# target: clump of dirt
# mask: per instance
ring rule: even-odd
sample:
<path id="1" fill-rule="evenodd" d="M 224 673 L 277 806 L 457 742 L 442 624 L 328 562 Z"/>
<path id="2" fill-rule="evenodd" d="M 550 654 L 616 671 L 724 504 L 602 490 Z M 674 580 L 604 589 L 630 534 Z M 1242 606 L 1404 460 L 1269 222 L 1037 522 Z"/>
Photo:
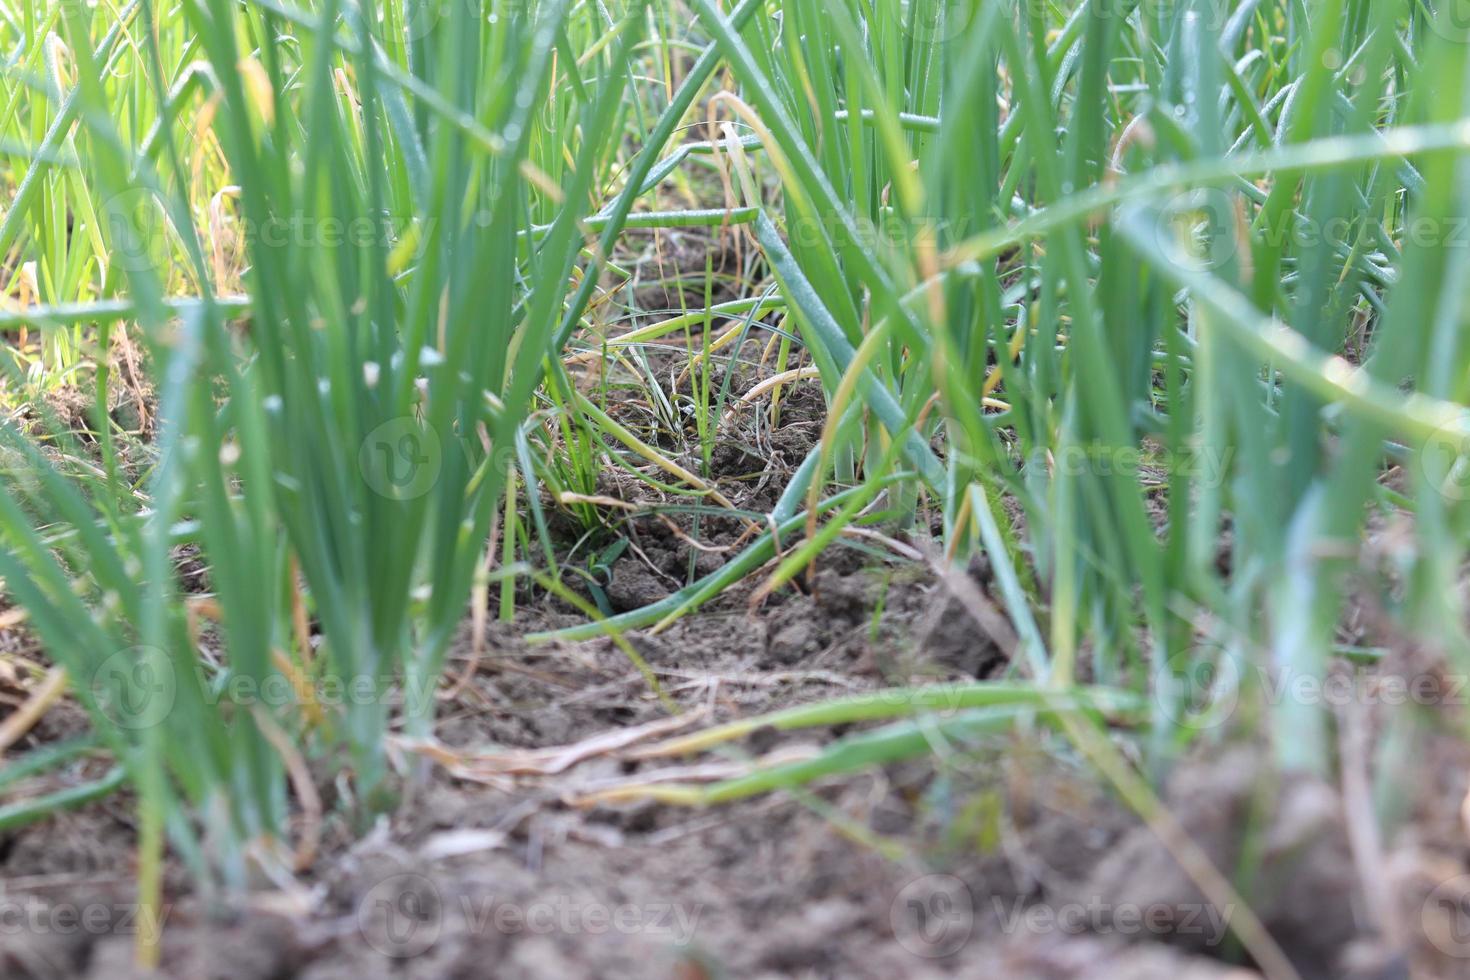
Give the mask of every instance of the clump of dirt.
<path id="1" fill-rule="evenodd" d="M 1274 937 L 1305 978 L 1342 976 L 1337 956 L 1357 934 L 1358 879 L 1349 848 L 1340 799 L 1328 785 L 1301 777 L 1277 784 L 1259 752 L 1240 746 L 1204 764 L 1182 766 L 1169 785 L 1165 805 L 1215 869 L 1254 868 L 1254 878 L 1239 883 L 1244 901 Z M 1204 953 L 1224 939 L 1207 926 L 1228 920 L 1232 910 L 1213 905 L 1152 829 L 1140 825 L 1125 835 L 1093 870 L 1082 892 L 1106 896 L 1120 910 L 1155 909 L 1164 921 L 1178 924 L 1159 938 Z M 1205 928 L 1187 928 L 1192 919 Z"/>

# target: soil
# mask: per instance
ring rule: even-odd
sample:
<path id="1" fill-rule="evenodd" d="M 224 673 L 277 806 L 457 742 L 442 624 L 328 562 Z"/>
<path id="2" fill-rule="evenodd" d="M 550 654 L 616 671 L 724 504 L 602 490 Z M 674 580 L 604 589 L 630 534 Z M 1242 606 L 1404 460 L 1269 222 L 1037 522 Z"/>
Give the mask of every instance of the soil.
<path id="1" fill-rule="evenodd" d="M 1211 906 L 1154 833 L 1067 743 L 1032 732 L 937 747 L 935 756 L 711 809 L 647 802 L 574 806 L 592 787 L 649 773 L 657 764 L 611 748 L 549 774 L 494 772 L 484 761 L 660 723 L 670 712 L 612 641 L 529 643 L 526 634 L 582 621 L 580 614 L 528 593 L 513 624 L 493 624 L 481 655 L 459 644 L 437 730 L 440 765 L 428 765 L 405 743 L 394 743 L 405 787 L 400 805 L 364 838 L 329 816 L 317 860 L 293 881 L 264 883 L 244 902 L 197 894 L 181 868 L 169 866 L 160 976 L 275 978 L 751 977 L 1240 980 L 1258 975 L 1229 926 L 1242 909 Z M 1275 776 L 1268 747 L 1224 727 L 1158 775 L 1168 812 L 1235 888 L 1305 980 L 1470 977 L 1470 839 L 1461 816 L 1470 780 L 1461 705 L 1344 713 L 1341 783 Z M 1008 657 L 1015 638 L 989 633 L 923 562 L 879 558 L 866 539 L 829 551 L 809 577 L 752 607 L 756 578 L 659 634 L 628 634 L 671 701 L 706 724 L 887 686 L 1025 675 Z M 133 965 L 135 842 L 131 800 L 123 794 L 0 836 L 0 977 L 147 977 Z M 633 517 L 610 517 L 607 531 L 631 542 L 601 575 L 601 595 L 615 611 L 645 606 L 718 566 L 745 530 L 739 519 L 651 512 L 647 485 L 608 477 L 598 491 L 638 503 Z M 721 443 L 711 470 L 738 507 L 769 511 L 788 472 L 815 442 L 822 400 L 810 382 L 791 389 L 780 428 L 752 426 Z M 1360 622 L 1356 638 L 1393 647 L 1373 681 L 1444 674 L 1443 666 L 1402 638 L 1376 637 Z M 762 727 L 724 759 L 820 746 L 845 732 L 820 728 L 787 735 Z M 16 748 L 22 752 L 84 731 L 80 709 L 63 701 Z M 0 665 L 45 663 L 14 628 L 0 630 Z M 1374 786 L 1397 780 L 1393 799 L 1365 799 L 1350 777 L 1361 770 Z M 96 778 L 106 760 L 82 759 L 55 779 Z M 981 602 L 990 601 L 990 571 L 981 563 L 969 570 Z M 16 706 L 23 687 L 9 665 L 0 696 Z M 59 787 L 28 783 L 5 792 L 16 799 Z M 620 407 L 626 425 L 637 422 L 637 406 Z"/>
<path id="2" fill-rule="evenodd" d="M 262 890 L 243 906 L 220 906 L 192 893 L 181 871 L 170 873 L 162 975 L 187 978 L 538 977 L 787 977 L 1244 978 L 1256 975 L 1224 927 L 1234 912 L 1211 907 L 1150 830 L 1063 746 L 1029 735 L 973 743 L 942 764 L 913 761 L 815 787 L 809 795 L 781 794 L 703 810 L 644 802 L 579 809 L 565 801 L 596 781 L 633 775 L 644 765 L 609 752 L 550 778 L 457 780 L 440 767 L 364 840 L 330 826 L 323 856 L 288 890 Z M 1262 745 L 1219 740 L 1180 762 L 1166 780 L 1165 804 L 1218 869 L 1262 869 L 1236 887 L 1306 980 L 1467 976 L 1461 896 L 1470 848 L 1458 815 L 1470 783 L 1470 752 L 1442 717 L 1415 732 L 1421 766 L 1406 779 L 1402 818 L 1376 861 L 1355 853 L 1342 789 L 1324 782 L 1275 780 Z M 887 684 L 995 676 L 1007 666 L 937 582 L 918 569 L 850 558 L 822 567 L 807 594 L 787 592 L 751 615 L 739 591 L 658 636 L 635 634 L 635 644 L 678 705 L 718 721 Z M 136 836 L 127 799 L 115 798 L 0 837 L 6 913 L 42 927 L 0 930 L 0 964 L 6 977 L 143 977 L 132 965 L 131 858 Z M 527 644 L 524 632 L 574 620 L 543 603 L 511 626 L 496 626 L 473 678 L 442 712 L 438 736 L 447 749 L 464 753 L 557 746 L 666 717 L 667 713 L 611 642 Z M 71 907 L 98 915 L 96 932 L 49 918 Z M 768 752 L 782 740 L 768 729 L 749 737 L 745 750 Z M 875 629 L 871 613 L 881 588 L 885 610 Z M 792 741 L 825 740 L 839 733 L 820 731 Z"/>

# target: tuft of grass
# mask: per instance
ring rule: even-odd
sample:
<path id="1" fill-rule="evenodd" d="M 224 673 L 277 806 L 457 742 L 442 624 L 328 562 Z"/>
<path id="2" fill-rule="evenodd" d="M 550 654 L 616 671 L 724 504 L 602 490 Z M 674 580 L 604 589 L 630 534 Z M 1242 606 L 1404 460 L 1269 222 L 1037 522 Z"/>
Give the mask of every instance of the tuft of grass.
<path id="1" fill-rule="evenodd" d="M 546 362 L 559 351 L 564 290 L 580 275 L 578 222 L 594 209 L 594 193 L 622 127 L 630 56 L 644 21 L 636 3 L 611 24 L 564 3 L 436 6 L 422 31 L 399 21 L 403 9 L 326 3 L 312 10 L 206 1 L 162 10 L 145 1 L 126 59 L 157 109 L 156 154 L 139 151 L 135 121 L 116 117 L 117 80 L 98 66 L 118 42 L 115 31 L 92 50 L 104 12 L 57 4 L 79 78 L 65 105 L 86 145 L 73 162 L 93 208 L 76 213 L 77 232 L 112 242 L 98 295 L 126 295 L 126 305 L 55 306 L 21 314 L 30 322 L 130 319 L 138 326 L 157 385 L 161 423 L 141 507 L 110 460 L 105 479 L 81 486 L 13 430 L 14 479 L 0 491 L 6 539 L 0 572 L 54 657 L 65 665 L 117 757 L 142 792 L 155 866 L 163 823 L 203 875 L 242 885 L 246 859 L 274 861 L 287 830 L 286 764 L 275 733 L 344 755 L 362 814 L 387 806 L 383 745 L 391 724 L 427 733 L 439 674 L 477 576 Z M 614 39 L 590 64 L 602 77 L 590 90 L 556 68 L 557 44 L 610 29 Z M 180 546 L 194 546 L 208 567 L 212 596 L 205 607 L 181 595 L 174 561 Z M 343 691 L 337 710 L 320 718 L 270 691 Z M 199 170 L 234 188 L 213 202 L 229 221 L 200 220 Z M 219 295 L 219 256 L 237 254 L 246 267 L 222 270 L 249 295 L 248 309 Z M 179 803 L 208 818 L 220 852 L 208 856 Z M 184 74 L 200 81 L 199 103 L 168 99 Z M 198 293 L 186 307 L 168 301 L 178 274 Z M 211 623 L 212 644 L 203 645 L 199 609 Z M 189 145 L 184 125 L 209 135 Z M 408 46 L 433 55 L 413 65 Z"/>
<path id="2" fill-rule="evenodd" d="M 1396 472 L 1412 483 L 1417 546 L 1401 611 L 1405 624 L 1461 663 L 1467 650 L 1451 573 L 1462 556 L 1463 508 L 1419 464 L 1439 453 L 1453 463 L 1465 446 L 1465 354 L 1452 338 L 1464 301 L 1455 281 L 1466 203 L 1453 176 L 1465 154 L 1464 44 L 1447 12 L 1416 3 L 1280 3 L 875 5 L 780 3 L 781 16 L 736 29 L 709 0 L 693 2 L 741 85 L 729 111 L 750 129 L 739 152 L 762 157 L 781 182 L 780 211 L 764 208 L 754 230 L 832 397 L 834 416 L 814 484 L 878 480 L 902 464 L 946 514 L 946 550 L 957 561 L 976 548 L 1005 566 L 1033 559 L 1041 586 L 1005 590 L 1017 626 L 1042 611 L 1028 664 L 1038 675 L 1066 688 L 1090 655 L 1090 675 L 1109 682 L 1127 678 L 1155 692 L 1154 748 L 1165 757 L 1199 734 L 1199 709 L 1266 674 L 1323 677 L 1344 589 L 1370 510 Z M 1270 724 L 1284 765 L 1321 771 L 1331 762 L 1324 708 L 1287 698 Z M 971 488 L 1019 502 L 1028 528 L 1023 542 L 975 533 Z M 865 421 L 835 418 L 847 391 L 864 409 Z M 906 125 L 905 113 L 941 119 L 934 132 Z M 783 578 L 820 553 L 816 546 L 794 555 Z M 1215 560 L 1229 531 L 1230 574 Z M 1202 616 L 1217 624 L 1217 638 L 1196 629 Z"/>

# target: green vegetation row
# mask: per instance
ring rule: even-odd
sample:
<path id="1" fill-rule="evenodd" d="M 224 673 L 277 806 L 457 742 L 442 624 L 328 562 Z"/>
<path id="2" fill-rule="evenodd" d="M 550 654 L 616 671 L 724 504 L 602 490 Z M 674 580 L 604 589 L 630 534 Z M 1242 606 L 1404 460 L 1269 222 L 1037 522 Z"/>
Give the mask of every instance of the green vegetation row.
<path id="1" fill-rule="evenodd" d="M 1007 681 L 1067 693 L 1082 679 L 1144 696 L 1146 757 L 1159 766 L 1235 711 L 1267 728 L 1284 766 L 1329 772 L 1333 721 L 1323 704 L 1258 697 L 1261 675 L 1325 676 L 1347 594 L 1366 566 L 1394 628 L 1463 666 L 1468 653 L 1456 577 L 1464 556 L 1470 352 L 1464 344 L 1470 34 L 1427 0 L 796 0 L 577 2 L 570 0 L 144 0 L 96 6 L 53 0 L 0 6 L 0 152 L 9 201 L 0 217 L 7 332 L 36 331 L 42 343 L 6 352 L 0 578 L 93 717 L 97 735 L 141 800 L 144 891 L 155 891 L 164 837 L 206 882 L 243 886 L 250 861 L 283 861 L 304 756 L 340 756 L 356 813 L 390 806 L 386 733 L 431 734 L 435 688 L 466 609 L 499 587 L 501 615 L 514 616 L 518 570 L 569 575 L 548 534 L 547 499 L 598 534 L 597 471 L 613 464 L 709 513 L 725 509 L 710 487 L 712 451 L 732 397 L 728 373 L 751 337 L 775 345 L 775 370 L 814 365 L 828 404 L 820 442 L 737 555 L 658 605 L 564 632 L 564 638 L 668 624 L 758 571 L 766 593 L 790 582 L 855 525 L 927 537 L 958 568 L 983 552 L 1020 647 Z M 680 228 L 742 242 L 750 256 L 718 304 L 707 271 L 702 306 L 644 316 L 617 252 L 633 231 Z M 591 392 L 567 362 L 641 366 L 645 400 L 665 398 L 644 353 L 669 337 L 712 348 L 718 330 L 737 342 L 691 360 L 693 429 L 664 450 L 608 413 L 609 375 Z M 926 748 L 907 720 L 883 749 L 752 782 L 763 789 Z M 137 360 L 152 392 L 157 424 L 144 441 L 114 416 Z M 327 679 L 362 687 L 330 704 L 240 695 Z M 82 390 L 92 403 L 83 426 L 52 417 L 50 393 Z M 208 567 L 208 600 L 185 594 L 177 565 L 188 554 Z M 1412 530 L 1388 549 L 1381 529 L 1403 519 Z"/>

